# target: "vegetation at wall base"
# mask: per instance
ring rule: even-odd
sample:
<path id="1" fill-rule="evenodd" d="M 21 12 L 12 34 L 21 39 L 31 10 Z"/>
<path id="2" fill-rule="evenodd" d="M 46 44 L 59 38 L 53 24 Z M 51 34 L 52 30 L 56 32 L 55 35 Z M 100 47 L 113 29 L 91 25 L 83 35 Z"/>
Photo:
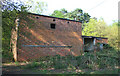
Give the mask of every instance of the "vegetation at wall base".
<path id="1" fill-rule="evenodd" d="M 33 69 L 37 71 L 41 71 L 43 70 L 50 71 L 45 73 L 50 73 L 52 73 L 50 74 L 55 73 L 55 74 L 57 73 L 62 73 L 69 74 L 67 73 L 74 74 L 105 74 L 103 73 L 108 74 L 115 74 L 113 73 L 117 74 L 119 69 L 118 63 L 119 57 L 118 59 L 117 53 L 116 51 L 112 49 L 108 51 L 108 48 L 107 50 L 99 51 L 95 53 L 93 52 L 85 52 L 83 55 L 79 56 L 73 56 L 69 55 L 64 57 L 59 55 L 46 57 L 42 57 L 37 60 L 34 60 L 34 61 L 30 63 L 25 66 L 22 66 L 23 69 Z M 56 73 L 55 72 L 56 70 Z"/>
<path id="2" fill-rule="evenodd" d="M 108 26 L 105 23 L 103 19 L 99 20 L 94 19 L 90 19 L 90 17 L 86 12 L 87 17 L 81 17 L 75 16 L 79 18 L 76 18 L 78 21 L 80 17 L 81 20 L 85 21 L 85 18 L 87 21 L 87 23 L 84 23 L 83 34 L 86 35 L 98 36 L 103 37 L 107 37 L 108 39 L 108 44 L 110 45 L 106 45 L 104 50 L 95 52 L 84 52 L 84 54 L 80 56 L 71 56 L 69 55 L 64 57 L 59 55 L 53 56 L 43 57 L 36 60 L 32 61 L 28 64 L 24 66 L 21 66 L 22 69 L 32 69 L 41 73 L 63 73 L 80 74 L 102 74 L 107 73 L 111 74 L 118 73 L 119 67 L 118 65 L 120 62 L 117 61 L 119 61 L 118 54 L 120 51 L 119 49 L 118 51 L 118 29 L 120 26 L 118 26 L 118 22 L 114 22 L 112 25 Z M 2 56 L 4 61 L 4 59 L 9 60 L 6 62 L 12 62 L 13 56 L 13 55 L 10 49 L 11 30 L 14 28 L 15 28 L 15 19 L 20 15 L 25 16 L 26 11 L 27 13 L 26 7 L 22 6 L 24 5 L 19 5 L 22 7 L 18 8 L 11 2 L 10 5 L 8 1 L 8 6 L 12 6 L 12 8 L 1 8 L 5 10 L 2 11 L 2 48 Z M 69 13 L 69 18 L 74 19 L 75 17 L 74 15 L 81 12 L 79 10 L 83 11 L 81 9 L 78 9 L 72 12 L 76 13 L 74 14 Z M 20 62 L 15 62 L 15 63 L 18 67 L 20 64 Z M 63 8 L 62 12 L 66 13 L 68 12 L 64 9 Z M 61 11 L 58 11 L 58 16 L 60 12 L 61 13 Z M 82 14 L 80 15 L 82 15 L 86 14 L 82 12 Z M 32 26 L 28 27 L 31 28 L 32 28 Z M 68 18 L 67 15 L 66 18 Z M 30 21 L 33 22 L 35 21 Z M 20 10 L 18 10 L 19 8 Z M 19 11 L 21 10 L 21 12 Z M 61 14 L 59 15 L 61 16 Z M 71 16 L 72 14 L 72 18 Z M 12 9 L 13 8 L 15 9 Z"/>

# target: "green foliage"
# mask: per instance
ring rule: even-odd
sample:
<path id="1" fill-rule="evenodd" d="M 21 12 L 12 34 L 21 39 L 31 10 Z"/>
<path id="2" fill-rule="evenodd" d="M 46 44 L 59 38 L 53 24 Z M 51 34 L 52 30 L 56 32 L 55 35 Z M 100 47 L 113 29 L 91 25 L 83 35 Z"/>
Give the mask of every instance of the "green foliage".
<path id="1" fill-rule="evenodd" d="M 76 8 L 78 9 L 76 9 L 73 11 L 67 14 L 67 17 L 71 19 L 74 19 L 78 21 L 82 21 L 84 24 L 84 22 L 88 22 L 90 18 L 90 15 L 88 13 L 84 13 L 82 9 Z"/>
<path id="2" fill-rule="evenodd" d="M 91 36 L 103 37 L 107 37 L 108 39 L 108 44 L 114 48 L 118 49 L 118 41 L 119 43 L 118 39 L 119 41 L 118 36 L 118 28 L 120 28 L 118 25 L 118 22 L 114 22 L 111 26 L 107 26 L 103 19 L 102 18 L 98 20 L 94 19 L 90 19 L 89 23 L 84 23 L 85 26 L 83 30 L 82 31 L 82 35 Z"/>
<path id="3" fill-rule="evenodd" d="M 11 30 L 15 28 L 15 19 L 19 17 L 18 16 L 21 14 L 18 12 L 22 12 L 20 13 L 25 12 L 26 12 L 26 7 L 23 6 L 23 5 L 10 1 L 6 1 L 8 0 L 2 2 L 2 53 L 3 57 L 7 57 L 12 59 L 13 55 L 12 57 L 12 53 L 10 49 L 11 49 L 10 46 L 11 32 Z"/>
<path id="4" fill-rule="evenodd" d="M 108 27 L 104 21 L 103 19 L 98 20 L 98 21 L 95 19 L 90 19 L 89 23 L 86 23 L 84 24 L 85 26 L 82 32 L 82 34 L 88 36 L 92 36 L 105 37 L 106 35 L 106 28 Z"/>
<path id="5" fill-rule="evenodd" d="M 21 67 L 26 69 L 30 68 L 28 69 L 32 68 L 35 68 L 39 66 L 40 65 L 36 62 L 32 62 L 32 63 L 25 65 L 27 66 Z"/>
<path id="6" fill-rule="evenodd" d="M 54 61 L 54 68 L 57 69 L 64 69 L 68 67 L 66 63 L 64 62 L 66 61 Z"/>
<path id="7" fill-rule="evenodd" d="M 17 1 L 19 2 L 14 2 L 10 0 L 4 0 L 6 1 L 2 1 L 2 52 L 3 58 L 6 57 L 6 58 L 10 58 L 12 60 L 13 57 L 12 52 L 10 47 L 11 45 L 12 47 L 12 43 L 10 46 L 11 35 L 11 30 L 14 29 L 16 24 L 15 25 L 15 21 L 17 18 L 29 20 L 29 21 L 31 24 L 30 23 L 29 28 L 33 27 L 31 26 L 33 25 L 30 25 L 34 22 L 25 16 L 27 16 L 27 12 L 30 11 L 31 11 L 29 1 L 28 4 L 22 3 L 24 2 L 21 2 Z M 35 13 L 40 13 L 45 9 L 41 6 L 45 6 L 47 5 L 43 3 L 45 2 L 35 2 L 38 3 L 34 6 L 35 8 L 34 12 L 35 11 L 38 11 Z M 39 8 L 39 9 L 36 8 L 40 7 Z"/>
<path id="8" fill-rule="evenodd" d="M 26 5 L 30 7 L 28 10 L 30 12 L 40 14 L 42 13 L 46 10 L 47 4 L 48 3 L 42 2 L 39 0 L 36 1 L 32 0 L 25 0 L 24 3 Z"/>
<path id="9" fill-rule="evenodd" d="M 88 22 L 90 18 L 90 15 L 88 13 L 84 13 L 83 10 L 78 8 L 73 11 L 69 12 L 65 9 L 64 8 L 60 10 L 56 10 L 50 15 L 52 16 L 62 18 L 67 18 L 73 20 L 82 21 L 84 24 L 84 22 Z M 84 26 L 83 25 L 83 27 L 84 27 Z"/>
<path id="10" fill-rule="evenodd" d="M 20 63 L 16 61 L 15 63 L 18 67 L 19 64 Z"/>
<path id="11" fill-rule="evenodd" d="M 64 14 L 60 11 L 59 10 L 55 10 L 51 16 L 57 17 L 60 18 L 64 18 Z"/>
<path id="12" fill-rule="evenodd" d="M 108 49 L 115 49 L 112 47 L 108 44 L 107 44 L 103 46 L 105 47 L 103 48 Z"/>
<path id="13" fill-rule="evenodd" d="M 118 69 L 114 69 L 110 70 L 103 70 L 91 72 L 89 73 L 93 75 L 96 74 L 98 75 L 103 74 L 112 74 L 110 75 L 115 74 L 117 75 L 118 73 Z"/>
<path id="14" fill-rule="evenodd" d="M 109 26 L 106 32 L 107 33 L 108 41 L 110 45 L 111 46 L 117 49 L 118 49 L 118 48 L 119 38 L 118 40 L 119 36 L 118 38 L 119 34 L 118 36 L 118 30 L 120 27 L 119 25 L 118 27 L 118 22 L 114 22 L 111 26 Z"/>
<path id="15" fill-rule="evenodd" d="M 67 70 L 71 70 L 72 72 L 71 72 L 72 74 L 75 73 L 75 74 L 80 73 L 91 73 L 95 71 L 96 72 L 98 72 L 100 70 L 106 70 L 107 72 L 107 69 L 111 69 L 111 70 L 115 69 L 116 66 L 118 66 L 118 59 L 119 59 L 117 55 L 117 51 L 114 50 L 116 49 L 104 49 L 106 50 L 95 52 L 97 53 L 91 52 L 82 54 L 84 55 L 78 56 L 74 56 L 68 55 L 64 57 L 59 55 L 46 57 L 42 57 L 40 58 L 41 60 L 37 61 L 39 62 L 34 62 L 30 64 L 26 65 L 28 66 L 23 68 L 40 68 L 45 69 L 50 68 L 54 68 L 54 70 L 63 69 L 67 71 Z M 80 70 L 79 69 L 83 71 L 79 72 L 74 72 L 76 70 Z M 41 58 L 44 58 L 42 59 Z M 85 71 L 86 70 L 88 71 Z"/>

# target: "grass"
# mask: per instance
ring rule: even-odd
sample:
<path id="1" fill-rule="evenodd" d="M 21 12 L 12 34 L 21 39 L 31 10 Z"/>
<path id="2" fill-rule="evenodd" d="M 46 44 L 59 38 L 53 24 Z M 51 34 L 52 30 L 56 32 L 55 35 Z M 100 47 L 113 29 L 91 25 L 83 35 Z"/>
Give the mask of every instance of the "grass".
<path id="1" fill-rule="evenodd" d="M 36 60 L 29 62 L 29 64 L 24 65 L 26 66 L 21 66 L 21 68 L 25 70 L 25 69 L 28 70 L 28 69 L 34 72 L 29 72 L 31 73 L 37 73 L 42 74 L 40 73 L 45 74 L 118 74 L 118 70 L 120 69 L 115 67 L 118 66 L 118 59 L 119 59 L 117 55 L 117 51 L 113 50 L 102 50 L 104 51 L 99 51 L 95 53 L 93 52 L 86 53 L 86 51 L 83 55 L 79 56 L 71 56 L 69 55 L 64 57 L 59 55 L 53 56 L 42 57 Z M 16 65 L 19 65 L 19 62 L 15 62 Z"/>
<path id="2" fill-rule="evenodd" d="M 118 74 L 118 69 L 109 70 L 107 69 L 108 70 L 96 71 L 90 72 L 90 74 Z"/>
<path id="3" fill-rule="evenodd" d="M 45 73 L 66 73 L 81 74 L 105 74 L 103 73 L 108 74 L 106 73 L 111 74 L 115 74 L 113 73 L 117 74 L 118 73 L 118 69 L 114 67 L 118 65 L 118 58 L 116 54 L 118 53 L 114 50 L 109 50 L 111 51 L 105 50 L 103 51 L 99 51 L 95 53 L 94 52 L 84 53 L 83 55 L 79 56 L 71 56 L 69 55 L 64 57 L 57 55 L 53 57 L 54 56 L 49 56 L 40 58 L 37 60 L 21 68 L 28 69 L 36 69 L 36 71 L 40 71 L 41 72 L 43 71 Z M 47 70 L 50 68 L 55 68 L 52 70 Z"/>

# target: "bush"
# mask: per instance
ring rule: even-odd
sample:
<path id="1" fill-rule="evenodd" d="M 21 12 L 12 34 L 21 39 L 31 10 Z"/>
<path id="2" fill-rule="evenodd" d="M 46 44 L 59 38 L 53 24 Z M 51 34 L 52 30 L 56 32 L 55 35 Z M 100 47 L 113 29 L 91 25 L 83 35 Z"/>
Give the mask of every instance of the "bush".
<path id="1" fill-rule="evenodd" d="M 54 68 L 57 69 L 64 69 L 68 67 L 68 66 L 65 61 L 55 61 L 54 64 Z"/>
<path id="2" fill-rule="evenodd" d="M 42 56 L 41 61 L 37 62 L 33 62 L 32 64 L 27 65 L 27 68 L 35 68 L 33 67 L 47 68 L 62 69 L 76 70 L 77 69 L 85 69 L 93 71 L 103 69 L 114 69 L 115 67 L 116 65 L 117 67 L 118 61 L 117 52 L 114 50 L 112 50 L 108 49 L 110 50 L 106 50 L 95 52 L 97 53 L 93 52 L 87 52 L 86 54 L 86 51 L 83 55 L 79 56 L 73 56 L 69 55 L 65 56 L 56 55 L 56 56 L 43 57 Z"/>
<path id="3" fill-rule="evenodd" d="M 33 63 L 30 63 L 23 67 L 23 68 L 27 69 L 31 68 L 35 68 L 39 66 L 40 65 L 36 62 L 31 62 Z"/>

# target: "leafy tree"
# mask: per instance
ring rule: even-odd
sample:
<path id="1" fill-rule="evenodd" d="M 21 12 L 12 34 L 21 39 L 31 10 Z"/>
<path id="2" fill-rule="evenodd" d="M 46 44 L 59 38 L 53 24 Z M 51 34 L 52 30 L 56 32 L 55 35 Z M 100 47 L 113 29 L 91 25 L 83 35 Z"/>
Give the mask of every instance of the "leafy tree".
<path id="1" fill-rule="evenodd" d="M 118 26 L 118 22 L 114 22 L 112 25 L 108 26 L 106 24 L 102 18 L 98 20 L 94 19 L 89 19 L 91 20 L 87 23 L 84 23 L 85 26 L 82 32 L 82 35 L 91 36 L 103 37 L 107 37 L 108 39 L 108 44 L 113 47 L 117 49 L 118 49 L 118 41 L 119 43 L 118 34 L 118 28 L 120 28 L 120 26 Z"/>
<path id="2" fill-rule="evenodd" d="M 64 16 L 62 12 L 57 10 L 55 10 L 53 14 L 51 16 L 62 18 L 64 18 Z"/>
<path id="3" fill-rule="evenodd" d="M 42 2 L 39 0 L 36 1 L 32 0 L 25 0 L 24 3 L 26 5 L 32 8 L 28 8 L 30 9 L 27 11 L 34 13 L 40 14 L 44 12 L 46 10 L 47 4 L 48 3 Z"/>
<path id="4" fill-rule="evenodd" d="M 107 26 L 103 19 L 101 19 L 97 21 L 96 19 L 90 19 L 89 23 L 84 23 L 85 26 L 82 32 L 83 35 L 90 36 L 94 36 L 105 37 L 106 35 L 106 30 Z"/>
<path id="5" fill-rule="evenodd" d="M 118 49 L 118 45 L 119 41 L 118 36 L 118 29 L 120 29 L 120 26 L 118 26 L 118 22 L 114 22 L 111 26 L 109 26 L 106 32 L 107 34 L 109 44 L 113 47 L 117 49 Z"/>
<path id="6" fill-rule="evenodd" d="M 60 10 L 55 10 L 51 15 L 51 16 L 56 17 L 62 18 L 66 18 L 66 14 L 68 13 L 67 10 L 65 10 L 64 8 Z"/>
<path id="7" fill-rule="evenodd" d="M 2 16 L 2 51 L 3 57 L 12 58 L 12 53 L 10 49 L 11 44 L 10 46 L 11 34 L 11 30 L 15 28 L 15 21 L 17 18 L 22 16 L 22 17 L 26 15 L 28 11 L 29 12 L 32 10 L 29 10 L 34 8 L 30 8 L 32 7 L 31 6 L 24 3 L 20 1 L 17 1 L 15 2 L 11 0 L 3 0 L 5 1 L 1 1 Z M 42 6 L 44 6 L 38 2 L 37 3 L 35 6 L 35 8 L 41 7 L 38 9 L 37 10 L 35 9 L 36 12 L 41 13 L 41 11 L 45 8 L 42 8 Z"/>
<path id="8" fill-rule="evenodd" d="M 73 11 L 69 12 L 65 9 L 64 8 L 60 10 L 56 10 L 50 15 L 52 16 L 61 18 L 65 18 L 73 20 L 80 21 L 83 23 L 86 23 L 89 22 L 91 16 L 87 13 L 84 13 L 83 10 L 78 8 Z M 82 29 L 83 29 L 85 25 L 83 24 L 82 25 Z"/>
<path id="9" fill-rule="evenodd" d="M 69 12 L 63 8 L 64 9 L 59 10 L 55 10 L 51 15 L 52 16 L 63 18 L 68 18 L 73 20 L 82 21 L 84 24 L 84 22 L 88 22 L 90 18 L 90 15 L 87 13 L 83 13 L 83 10 L 78 8 L 73 11 Z"/>
<path id="10" fill-rule="evenodd" d="M 75 10 L 68 13 L 67 16 L 68 18 L 73 19 L 78 21 L 82 21 L 82 23 L 87 22 L 89 21 L 90 17 L 90 16 L 88 13 L 84 13 L 82 9 L 77 8 L 76 10 L 75 8 Z"/>
<path id="11" fill-rule="evenodd" d="M 23 7 L 25 6 L 21 3 L 10 1 L 6 0 L 1 2 L 2 4 L 1 9 L 2 7 L 2 51 L 3 57 L 12 58 L 12 54 L 10 50 L 10 46 L 11 32 L 12 29 L 15 28 L 15 22 L 16 18 L 18 18 L 20 14 L 24 14 L 22 13 L 27 12 L 26 8 L 28 7 Z"/>

